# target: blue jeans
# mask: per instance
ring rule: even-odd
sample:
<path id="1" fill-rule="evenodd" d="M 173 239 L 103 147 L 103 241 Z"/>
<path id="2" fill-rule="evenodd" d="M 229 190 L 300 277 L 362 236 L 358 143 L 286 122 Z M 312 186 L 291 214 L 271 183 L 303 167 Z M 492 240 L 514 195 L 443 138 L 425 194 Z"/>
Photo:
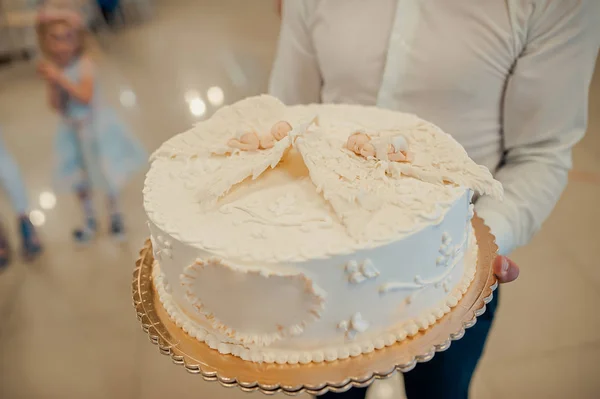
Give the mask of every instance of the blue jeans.
<path id="1" fill-rule="evenodd" d="M 469 387 L 472 377 L 483 351 L 488 334 L 490 330 L 497 307 L 499 290 L 495 290 L 493 301 L 488 304 L 486 312 L 480 317 L 472 328 L 466 330 L 465 336 L 461 339 L 452 343 L 448 351 L 437 353 L 431 361 L 417 365 L 413 370 L 404 374 L 404 382 L 408 399 L 463 399 L 468 398 Z M 318 398 L 324 399 L 365 399 L 367 388 L 355 388 L 341 394 L 328 393 Z"/>
<path id="2" fill-rule="evenodd" d="M 26 190 L 18 167 L 12 156 L 10 154 L 5 147 L 3 142 L 0 136 L 0 183 L 5 191 L 6 191 L 16 212 L 21 215 L 27 213 L 28 205 L 28 199 Z"/>

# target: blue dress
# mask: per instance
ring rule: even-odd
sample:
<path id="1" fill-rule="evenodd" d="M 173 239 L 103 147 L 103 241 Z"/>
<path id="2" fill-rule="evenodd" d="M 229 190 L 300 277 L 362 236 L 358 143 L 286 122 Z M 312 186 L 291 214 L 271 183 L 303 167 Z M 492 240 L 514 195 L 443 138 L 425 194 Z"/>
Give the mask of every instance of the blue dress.
<path id="1" fill-rule="evenodd" d="M 55 175 L 58 188 L 78 191 L 91 189 L 104 191 L 110 195 L 116 196 L 129 179 L 146 164 L 147 154 L 139 142 L 129 131 L 114 110 L 102 103 L 97 82 L 94 82 L 93 99 L 89 104 L 85 104 L 72 97 L 65 91 L 60 89 L 61 103 L 63 110 L 63 117 L 58 129 L 56 140 L 57 167 Z M 66 77 L 75 83 L 80 80 L 81 71 L 79 59 L 63 70 Z"/>

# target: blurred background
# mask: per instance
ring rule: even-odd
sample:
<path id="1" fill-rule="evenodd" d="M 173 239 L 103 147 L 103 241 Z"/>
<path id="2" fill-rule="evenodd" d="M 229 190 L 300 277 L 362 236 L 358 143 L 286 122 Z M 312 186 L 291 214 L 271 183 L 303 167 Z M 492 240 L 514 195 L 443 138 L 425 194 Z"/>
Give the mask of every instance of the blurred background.
<path id="1" fill-rule="evenodd" d="M 5 146 L 15 158 L 25 181 L 31 204 L 30 218 L 39 231 L 46 252 L 31 264 L 18 257 L 18 228 L 15 215 L 7 196 L 0 193 L 0 216 L 14 251 L 13 262 L 0 273 L 0 399 L 35 398 L 233 398 L 262 397 L 206 382 L 174 365 L 152 345 L 136 320 L 131 299 L 131 273 L 139 250 L 147 236 L 142 200 L 143 171 L 127 186 L 122 199 L 128 233 L 126 242 L 118 243 L 101 233 L 92 245 L 79 249 L 72 241 L 71 230 L 82 218 L 75 197 L 55 194 L 52 184 L 53 137 L 59 117 L 48 108 L 44 82 L 36 75 L 36 41 L 32 21 L 36 0 L 0 0 L 0 125 Z M 87 23 L 94 32 L 96 61 L 104 95 L 150 152 L 165 140 L 209 116 L 219 107 L 266 90 L 280 23 L 272 0 L 120 0 L 115 8 L 101 10 L 103 2 L 79 0 Z M 597 257 L 600 193 L 600 71 L 592 82 L 589 133 L 575 150 L 575 166 L 567 189 L 554 213 L 529 246 L 513 255 L 523 270 L 517 282 L 503 288 L 500 310 L 485 354 L 472 387 L 473 398 L 600 398 L 600 311 L 600 269 Z M 403 398 L 399 377 L 377 384 L 370 394 L 370 399 Z"/>

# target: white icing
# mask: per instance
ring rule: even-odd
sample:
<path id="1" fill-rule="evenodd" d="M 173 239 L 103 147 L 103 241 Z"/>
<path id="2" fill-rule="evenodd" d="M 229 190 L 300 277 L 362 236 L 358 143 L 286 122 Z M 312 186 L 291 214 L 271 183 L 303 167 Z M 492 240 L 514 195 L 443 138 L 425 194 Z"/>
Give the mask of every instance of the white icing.
<path id="1" fill-rule="evenodd" d="M 467 218 L 468 218 L 468 222 L 469 221 L 473 218 L 474 214 L 474 204 L 470 204 L 469 206 Z"/>
<path id="2" fill-rule="evenodd" d="M 153 247 L 153 254 L 155 259 L 159 260 L 163 259 L 163 256 L 167 258 L 172 258 L 172 251 L 171 242 L 165 239 L 163 235 L 158 235 L 157 237 L 151 236 L 151 240 Z"/>
<path id="3" fill-rule="evenodd" d="M 463 237 L 476 252 L 470 226 L 469 203 L 473 190 L 501 195 L 501 189 L 488 173 L 473 163 L 456 142 L 436 127 L 410 115 L 366 107 L 325 105 L 287 108 L 271 97 L 262 95 L 219 110 L 211 119 L 168 141 L 155 154 L 144 186 L 144 203 L 162 277 L 155 275 L 156 288 L 169 316 L 191 335 L 216 350 L 253 362 L 296 363 L 342 359 L 392 344 L 425 329 L 450 310 L 466 290 L 474 274 L 474 260 L 469 263 L 463 247 L 454 247 L 450 237 Z M 358 129 L 383 132 L 379 135 L 404 136 L 415 157 L 407 170 L 375 160 L 360 158 L 342 148 L 349 133 Z M 267 131 L 276 121 L 288 121 L 294 130 L 271 149 L 218 155 L 220 149 L 238 130 Z M 377 289 L 391 283 L 411 286 L 407 289 L 386 289 L 384 296 Z M 340 315 L 348 318 L 345 332 L 338 329 Z M 315 115 L 319 115 L 318 123 L 309 122 Z M 348 342 L 347 331 L 355 339 Z M 168 257 L 163 249 L 167 241 Z M 361 315 L 353 322 L 351 315 Z"/>
<path id="4" fill-rule="evenodd" d="M 302 227 L 305 231 L 309 231 L 313 227 L 331 227 L 333 223 L 332 218 L 327 214 L 323 212 L 318 212 L 308 213 L 303 211 L 302 207 L 298 204 L 294 195 L 289 192 L 266 207 L 260 202 L 254 202 L 242 204 L 229 204 L 225 205 L 220 208 L 221 212 L 225 214 L 232 214 L 235 209 L 245 214 L 248 218 L 234 220 L 239 226 L 243 223 L 253 223 L 262 224 L 268 226 L 291 227 Z"/>
<path id="5" fill-rule="evenodd" d="M 454 264 L 455 260 L 460 258 L 467 242 L 468 237 L 466 231 L 461 243 L 455 246 L 452 246 L 452 239 L 450 235 L 445 232 L 442 236 L 442 242 L 440 246 L 439 252 L 440 256 L 436 260 L 436 265 L 439 266 L 447 267 L 452 264 Z"/>
<path id="6" fill-rule="evenodd" d="M 309 122 L 299 124 L 295 127 L 288 134 L 288 135 L 293 142 L 297 137 L 305 134 L 306 133 L 312 132 L 312 128 L 318 126 L 319 122 L 318 116 L 314 116 Z"/>
<path id="7" fill-rule="evenodd" d="M 369 278 L 374 278 L 380 275 L 379 271 L 375 268 L 375 267 L 370 259 L 366 259 L 363 263 L 361 269 L 362 274 L 366 277 Z"/>
<path id="8" fill-rule="evenodd" d="M 467 243 L 467 234 L 465 233 L 462 243 L 454 247 L 450 248 L 452 240 L 449 234 L 445 232 L 442 235 L 442 247 L 439 251 L 443 253 L 444 260 L 443 265 L 445 269 L 442 273 L 435 277 L 430 279 L 423 279 L 420 275 L 416 275 L 412 282 L 389 282 L 382 284 L 379 288 L 379 292 L 382 294 L 398 291 L 414 291 L 405 299 L 409 304 L 413 302 L 417 295 L 421 293 L 426 289 L 431 286 L 438 288 L 443 288 L 445 292 L 450 292 L 450 283 L 452 279 L 452 273 L 463 257 L 463 252 Z"/>

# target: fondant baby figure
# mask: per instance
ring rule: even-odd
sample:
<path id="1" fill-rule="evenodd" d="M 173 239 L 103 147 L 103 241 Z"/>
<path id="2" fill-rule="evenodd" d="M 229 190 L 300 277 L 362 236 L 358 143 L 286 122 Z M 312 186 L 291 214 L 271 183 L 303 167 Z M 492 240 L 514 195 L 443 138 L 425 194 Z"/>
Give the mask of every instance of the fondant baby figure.
<path id="1" fill-rule="evenodd" d="M 404 162 L 409 162 L 412 157 L 408 150 L 408 144 L 404 136 L 399 135 L 373 139 L 368 134 L 361 132 L 357 132 L 348 137 L 346 148 L 354 153 L 367 159 L 378 159 L 383 161 Z"/>
<path id="2" fill-rule="evenodd" d="M 268 149 L 273 148 L 276 142 L 285 138 L 292 129 L 291 125 L 285 121 L 279 121 L 272 126 L 271 131 L 267 134 L 261 135 L 256 132 L 242 132 L 237 138 L 231 139 L 227 142 L 229 147 L 238 149 L 244 151 L 255 151 L 261 149 Z"/>

